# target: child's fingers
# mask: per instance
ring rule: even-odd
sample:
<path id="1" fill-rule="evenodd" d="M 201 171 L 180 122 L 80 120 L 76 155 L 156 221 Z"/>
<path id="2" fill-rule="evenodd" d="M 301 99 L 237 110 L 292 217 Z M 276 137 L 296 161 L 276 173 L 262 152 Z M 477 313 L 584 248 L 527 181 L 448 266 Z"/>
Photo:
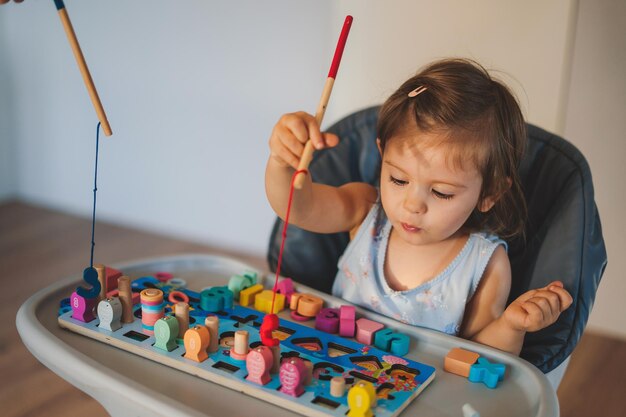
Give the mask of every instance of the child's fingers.
<path id="1" fill-rule="evenodd" d="M 303 112 L 299 112 L 295 113 L 291 113 L 283 115 L 280 120 L 279 125 L 289 130 L 296 139 L 302 144 L 306 143 L 312 133 L 309 129 L 311 122 L 311 116 Z M 312 123 L 315 123 L 314 118 Z"/>
<path id="2" fill-rule="evenodd" d="M 330 133 L 327 132 L 322 134 L 325 144 L 326 147 L 333 147 L 337 146 L 339 142 L 339 138 L 337 135 Z"/>
<path id="3" fill-rule="evenodd" d="M 537 304 L 530 300 L 527 301 L 519 306 L 528 314 L 525 320 L 525 324 L 527 328 L 532 328 L 536 323 L 540 323 L 544 321 L 544 312 Z"/>
<path id="4" fill-rule="evenodd" d="M 560 303 L 560 312 L 565 310 L 571 305 L 573 301 L 572 297 L 568 291 L 561 287 L 554 286 L 549 288 L 550 291 L 558 296 Z"/>
<path id="5" fill-rule="evenodd" d="M 527 303 L 532 303 L 540 308 L 542 315 L 542 319 L 546 320 L 553 316 L 554 312 L 558 314 L 559 310 L 558 302 L 557 300 L 557 305 L 553 307 L 548 298 L 541 294 L 527 301 Z"/>
<path id="6" fill-rule="evenodd" d="M 299 159 L 303 152 L 304 146 L 294 134 L 293 131 L 283 127 L 276 130 L 276 135 L 280 143 L 279 147 L 281 146 L 285 148 L 289 151 Z"/>

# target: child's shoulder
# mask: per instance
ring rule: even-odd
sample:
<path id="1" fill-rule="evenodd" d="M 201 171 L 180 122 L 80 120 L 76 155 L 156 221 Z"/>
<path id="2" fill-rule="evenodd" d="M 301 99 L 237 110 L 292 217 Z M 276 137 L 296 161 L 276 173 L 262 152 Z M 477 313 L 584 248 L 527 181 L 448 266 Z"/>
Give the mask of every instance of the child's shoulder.
<path id="1" fill-rule="evenodd" d="M 487 246 L 492 246 L 496 247 L 501 245 L 506 253 L 508 250 L 508 245 L 506 241 L 502 239 L 498 236 L 487 232 L 475 232 L 471 233 L 470 232 L 470 236 L 477 240 L 481 244 Z"/>

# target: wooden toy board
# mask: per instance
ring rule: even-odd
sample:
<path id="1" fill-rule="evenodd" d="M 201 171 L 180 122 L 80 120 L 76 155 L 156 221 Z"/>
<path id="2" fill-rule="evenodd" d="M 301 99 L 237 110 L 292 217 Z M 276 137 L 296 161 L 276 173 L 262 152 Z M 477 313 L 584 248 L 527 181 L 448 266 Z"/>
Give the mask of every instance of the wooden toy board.
<path id="1" fill-rule="evenodd" d="M 435 368 L 406 358 L 399 357 L 353 340 L 330 334 L 281 318 L 279 329 L 272 335 L 280 340 L 281 358 L 296 356 L 313 363 L 313 379 L 300 397 L 293 397 L 278 391 L 281 385 L 277 374 L 272 374 L 272 381 L 263 386 L 245 380 L 247 373 L 244 361 L 234 360 L 230 355 L 235 330 L 248 330 L 250 347 L 254 348 L 261 343 L 258 331 L 263 319 L 264 313 L 235 304 L 229 309 L 215 313 L 204 312 L 199 305 L 200 293 L 162 283 L 151 277 L 144 277 L 132 282 L 133 293 L 149 287 L 163 289 L 165 301 L 172 290 L 183 291 L 190 299 L 190 325 L 203 324 L 206 315 L 215 315 L 219 317 L 220 346 L 218 351 L 209 355 L 208 359 L 200 363 L 184 358 L 185 350 L 181 340 L 173 351 L 169 352 L 153 347 L 155 337 L 142 334 L 141 305 L 134 305 L 134 321 L 113 332 L 98 328 L 98 318 L 87 323 L 71 318 L 72 312 L 68 299 L 62 301 L 58 319 L 59 325 L 69 330 L 235 390 L 305 415 L 316 416 L 345 416 L 348 411 L 347 394 L 342 397 L 330 396 L 330 379 L 335 376 L 344 376 L 347 386 L 360 380 L 372 381 L 377 392 L 377 405 L 373 411 L 375 416 L 397 416 L 435 377 Z M 172 315 L 172 305 L 166 301 L 165 313 Z"/>

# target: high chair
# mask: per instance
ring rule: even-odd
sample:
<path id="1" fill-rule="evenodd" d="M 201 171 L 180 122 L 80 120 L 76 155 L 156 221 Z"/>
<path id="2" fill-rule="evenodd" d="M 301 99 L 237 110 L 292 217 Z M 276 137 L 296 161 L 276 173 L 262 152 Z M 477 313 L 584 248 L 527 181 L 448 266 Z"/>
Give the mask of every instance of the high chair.
<path id="1" fill-rule="evenodd" d="M 516 239 L 508 242 L 512 271 L 512 287 L 508 303 L 528 290 L 543 287 L 554 280 L 561 280 L 573 298 L 573 304 L 561 314 L 556 323 L 540 331 L 527 334 L 520 356 L 528 361 L 545 373 L 555 389 L 560 382 L 571 354 L 583 333 L 607 259 L 589 166 L 579 150 L 565 139 L 528 124 L 528 145 L 520 169 L 521 180 L 528 207 L 528 217 L 525 230 L 525 239 Z M 327 130 L 340 136 L 340 142 L 337 147 L 316 152 L 309 170 L 314 181 L 335 186 L 360 180 L 377 186 L 380 167 L 380 156 L 376 144 L 376 125 L 379 107 L 372 107 L 350 114 Z M 290 224 L 288 231 L 280 274 L 329 294 L 337 269 L 337 262 L 349 241 L 348 233 L 326 234 L 310 233 Z M 271 270 L 275 272 L 284 222 L 277 218 L 270 236 L 267 259 Z"/>

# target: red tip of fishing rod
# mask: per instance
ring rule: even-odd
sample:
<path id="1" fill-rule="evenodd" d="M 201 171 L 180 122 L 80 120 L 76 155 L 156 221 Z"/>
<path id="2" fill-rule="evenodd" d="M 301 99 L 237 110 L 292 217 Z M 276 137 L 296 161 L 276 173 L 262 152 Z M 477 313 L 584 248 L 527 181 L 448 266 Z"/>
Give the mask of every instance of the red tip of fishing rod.
<path id="1" fill-rule="evenodd" d="M 343 27 L 337 44 L 335 52 L 330 69 L 328 75 L 329 78 L 336 78 L 336 76 L 342 56 L 347 39 L 353 20 L 352 16 L 348 15 L 345 19 Z"/>

